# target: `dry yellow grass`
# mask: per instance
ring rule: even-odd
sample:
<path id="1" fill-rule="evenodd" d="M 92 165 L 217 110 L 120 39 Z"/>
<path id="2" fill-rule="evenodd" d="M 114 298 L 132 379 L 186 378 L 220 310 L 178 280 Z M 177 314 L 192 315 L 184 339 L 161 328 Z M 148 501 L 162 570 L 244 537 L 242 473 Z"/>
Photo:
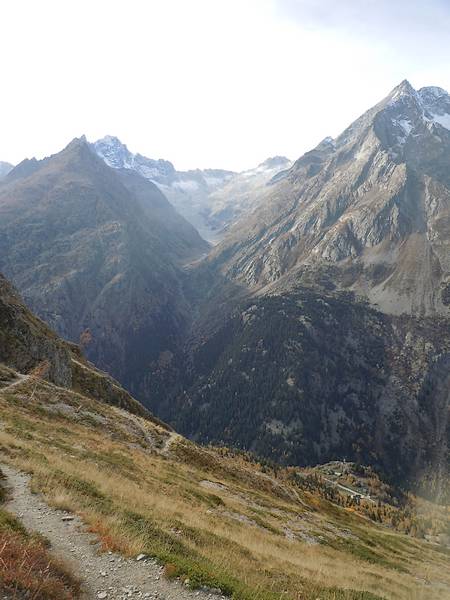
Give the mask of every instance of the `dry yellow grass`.
<path id="1" fill-rule="evenodd" d="M 0 445 L 5 460 L 31 473 L 34 489 L 43 493 L 50 505 L 80 513 L 87 525 L 101 537 L 104 547 L 132 555 L 145 551 L 172 565 L 173 574 L 189 574 L 192 582 L 217 584 L 237 598 L 266 600 L 287 599 L 369 600 L 379 598 L 398 600 L 443 600 L 450 597 L 450 557 L 427 543 L 394 533 L 307 494 L 299 495 L 282 476 L 266 475 L 241 458 L 197 447 L 150 422 L 71 392 L 41 382 L 30 403 L 26 384 L 16 387 L 13 394 L 0 393 L 1 422 Z"/>

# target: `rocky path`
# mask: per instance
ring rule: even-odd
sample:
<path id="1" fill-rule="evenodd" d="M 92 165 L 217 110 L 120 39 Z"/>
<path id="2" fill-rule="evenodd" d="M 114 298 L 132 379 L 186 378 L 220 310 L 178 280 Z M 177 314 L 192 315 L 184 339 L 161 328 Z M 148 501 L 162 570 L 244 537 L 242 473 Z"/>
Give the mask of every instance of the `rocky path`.
<path id="1" fill-rule="evenodd" d="M 219 600 L 224 597 L 207 590 L 190 591 L 185 585 L 178 581 L 168 581 L 162 575 L 162 569 L 154 560 L 140 556 L 135 559 L 127 559 L 112 553 L 100 553 L 96 536 L 86 532 L 83 523 L 79 517 L 49 507 L 39 496 L 32 494 L 29 488 L 29 477 L 5 465 L 1 465 L 1 469 L 6 477 L 6 483 L 11 497 L 5 508 L 15 514 L 23 523 L 27 529 L 36 531 L 45 536 L 50 542 L 53 554 L 68 564 L 74 573 L 83 583 L 83 600 L 124 600 L 128 598 L 158 600 Z"/>

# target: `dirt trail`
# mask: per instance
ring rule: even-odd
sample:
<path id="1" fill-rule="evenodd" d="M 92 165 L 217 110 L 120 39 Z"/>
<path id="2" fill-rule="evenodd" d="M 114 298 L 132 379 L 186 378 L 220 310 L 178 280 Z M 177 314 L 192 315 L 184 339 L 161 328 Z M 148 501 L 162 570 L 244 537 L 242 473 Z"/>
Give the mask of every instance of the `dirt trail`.
<path id="1" fill-rule="evenodd" d="M 17 374 L 16 379 L 11 383 L 3 387 L 0 387 L 0 393 L 3 392 L 7 391 L 21 384 L 30 379 L 31 375 L 27 375 Z"/>
<path id="2" fill-rule="evenodd" d="M 53 554 L 68 564 L 74 573 L 83 583 L 83 600 L 103 599 L 112 600 L 138 599 L 143 598 L 165 600 L 218 600 L 225 597 L 203 590 L 191 591 L 178 581 L 167 581 L 162 575 L 162 568 L 152 559 L 144 558 L 139 561 L 135 559 L 127 559 L 112 553 L 99 553 L 99 546 L 96 536 L 86 532 L 83 523 L 79 517 L 49 507 L 38 495 L 32 494 L 29 488 L 29 477 L 5 465 L 1 465 L 11 497 L 5 508 L 16 515 L 20 519 L 27 529 L 39 532 L 50 541 Z M 74 520 L 62 520 L 68 517 Z"/>
<path id="3" fill-rule="evenodd" d="M 171 447 L 178 441 L 182 439 L 180 435 L 175 432 L 170 432 L 170 433 L 166 439 L 164 445 L 160 450 L 160 454 L 167 456 L 170 454 Z"/>

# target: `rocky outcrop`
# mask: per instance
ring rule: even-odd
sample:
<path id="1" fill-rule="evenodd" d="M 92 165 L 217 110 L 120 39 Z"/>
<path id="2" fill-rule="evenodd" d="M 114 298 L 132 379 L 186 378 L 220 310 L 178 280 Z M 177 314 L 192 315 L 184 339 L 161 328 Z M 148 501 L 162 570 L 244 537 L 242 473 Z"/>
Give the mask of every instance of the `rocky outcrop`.
<path id="1" fill-rule="evenodd" d="M 47 325 L 28 311 L 23 304 L 16 292 L 4 277 L 0 274 L 0 362 L 12 367 L 21 373 L 28 373 L 42 365 L 45 377 L 59 386 L 70 387 L 72 383 L 71 353 L 62 341 L 51 331 Z"/>

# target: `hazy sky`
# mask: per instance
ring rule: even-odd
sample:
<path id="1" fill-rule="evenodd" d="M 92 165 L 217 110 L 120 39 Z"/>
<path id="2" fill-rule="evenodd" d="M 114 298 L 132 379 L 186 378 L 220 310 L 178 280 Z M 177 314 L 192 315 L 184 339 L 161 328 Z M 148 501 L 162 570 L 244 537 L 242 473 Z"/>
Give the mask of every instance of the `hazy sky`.
<path id="1" fill-rule="evenodd" d="M 239 170 L 256 165 L 270 155 L 283 154 L 295 159 L 327 135 L 335 136 L 357 116 L 379 100 L 405 77 L 416 87 L 435 84 L 450 90 L 450 0 L 181 0 L 4 0 L 0 6 L 1 89 L 0 100 L 0 159 L 15 162 L 34 155 L 39 158 L 58 151 L 74 137 L 85 133 L 90 141 L 107 134 L 116 135 L 132 149 L 153 158 L 169 158 L 177 168 L 219 167 Z"/>

